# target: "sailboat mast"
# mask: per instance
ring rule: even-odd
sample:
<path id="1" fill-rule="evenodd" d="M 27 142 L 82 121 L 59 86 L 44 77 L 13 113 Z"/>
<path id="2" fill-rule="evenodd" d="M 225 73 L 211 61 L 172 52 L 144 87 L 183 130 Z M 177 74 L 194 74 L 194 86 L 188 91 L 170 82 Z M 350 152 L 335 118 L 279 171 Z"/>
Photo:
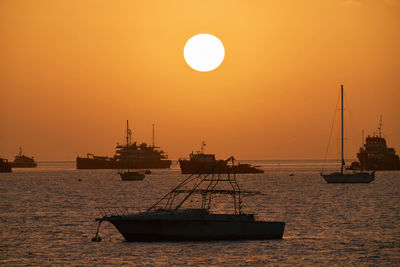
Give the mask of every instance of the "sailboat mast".
<path id="1" fill-rule="evenodd" d="M 344 160 L 344 124 L 343 117 L 344 119 L 343 112 L 343 85 L 341 85 L 341 174 L 343 174 L 343 167 L 345 163 Z"/>

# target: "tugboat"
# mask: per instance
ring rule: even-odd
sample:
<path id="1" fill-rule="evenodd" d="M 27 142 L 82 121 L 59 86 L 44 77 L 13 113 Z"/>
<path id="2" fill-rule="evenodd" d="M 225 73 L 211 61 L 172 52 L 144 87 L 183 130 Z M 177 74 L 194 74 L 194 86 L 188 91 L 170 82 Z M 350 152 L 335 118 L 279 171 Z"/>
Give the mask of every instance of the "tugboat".
<path id="1" fill-rule="evenodd" d="M 388 148 L 386 142 L 385 138 L 382 137 L 382 115 L 378 126 L 378 134 L 373 133 L 373 136 L 367 136 L 365 143 L 360 149 L 357 155 L 359 162 L 356 161 L 351 164 L 351 169 L 358 168 L 369 170 L 400 170 L 400 160 L 398 155 L 396 155 L 394 148 Z"/>
<path id="2" fill-rule="evenodd" d="M 11 163 L 6 159 L 0 158 L 0 172 L 12 172 Z"/>
<path id="3" fill-rule="evenodd" d="M 320 173 L 327 183 L 369 183 L 373 181 L 375 176 L 375 172 L 368 172 L 361 169 L 359 170 L 355 169 L 351 172 L 344 172 L 345 161 L 344 160 L 344 141 L 343 143 L 344 135 L 343 112 L 343 85 L 341 85 L 341 167 L 340 172 L 336 172 L 328 174 Z"/>
<path id="4" fill-rule="evenodd" d="M 33 157 L 28 157 L 24 155 L 22 155 L 22 148 L 19 148 L 19 155 L 16 155 L 14 160 L 12 163 L 12 167 L 15 168 L 33 168 L 37 167 L 37 163 L 35 162 Z"/>
<path id="5" fill-rule="evenodd" d="M 262 193 L 255 191 L 249 191 L 241 190 L 237 182 L 235 173 L 230 173 L 222 176 L 220 171 L 224 169 L 224 165 L 217 162 L 208 174 L 191 175 L 144 212 L 132 212 L 127 208 L 101 208 L 102 217 L 95 220 L 99 222 L 93 242 L 102 240 L 98 235 L 101 223 L 107 221 L 114 225 L 127 241 L 192 241 L 254 239 L 252 240 L 275 239 L 282 239 L 285 223 L 277 221 L 256 221 L 254 214 L 245 214 L 242 209 L 242 198 L 247 195 L 256 195 Z M 233 213 L 216 213 L 211 210 L 214 195 L 223 195 L 233 197 Z M 200 207 L 193 203 L 196 195 L 201 199 Z M 225 161 L 231 161 L 234 166 L 234 159 L 231 157 Z M 185 208 L 182 206 L 190 206 Z"/>
<path id="6" fill-rule="evenodd" d="M 126 129 L 126 145 L 121 145 L 117 144 L 116 149 L 116 153 L 114 157 L 100 156 L 95 156 L 92 154 L 88 153 L 86 158 L 82 157 L 77 157 L 76 161 L 77 169 L 143 169 L 164 168 L 168 168 L 172 165 L 172 160 L 167 160 L 168 157 L 163 150 L 158 150 L 159 147 L 154 145 L 154 124 L 153 127 L 153 144 L 148 146 L 145 142 L 139 145 L 135 142 L 131 142 L 132 134 L 127 120 Z"/>
<path id="7" fill-rule="evenodd" d="M 220 165 L 221 169 L 221 173 L 234 172 L 238 174 L 253 173 L 264 173 L 264 171 L 253 166 L 249 164 L 238 164 L 233 166 L 229 166 L 227 161 L 221 160 L 215 160 L 215 154 L 205 154 L 204 152 L 205 142 L 203 141 L 201 146 L 201 150 L 194 153 L 193 152 L 188 156 L 190 156 L 189 160 L 185 159 L 179 159 L 179 162 L 182 174 L 208 173 L 212 167 L 216 165 Z"/>

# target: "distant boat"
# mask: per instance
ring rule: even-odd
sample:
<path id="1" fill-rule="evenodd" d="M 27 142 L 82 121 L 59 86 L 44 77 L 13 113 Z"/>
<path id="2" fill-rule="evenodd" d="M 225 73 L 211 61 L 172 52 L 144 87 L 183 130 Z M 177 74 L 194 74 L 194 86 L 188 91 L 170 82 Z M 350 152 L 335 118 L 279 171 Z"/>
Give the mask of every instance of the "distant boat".
<path id="1" fill-rule="evenodd" d="M 14 160 L 12 163 L 12 167 L 15 168 L 33 168 L 37 167 L 37 163 L 35 162 L 33 157 L 28 157 L 24 155 L 22 155 L 22 148 L 20 148 L 19 151 L 19 155 L 16 155 Z"/>
<path id="2" fill-rule="evenodd" d="M 76 165 L 77 169 L 119 169 L 123 168 L 138 169 L 148 169 L 169 168 L 173 162 L 167 159 L 168 157 L 166 153 L 154 144 L 154 124 L 153 127 L 153 141 L 152 145 L 148 145 L 145 143 L 137 144 L 137 142 L 132 142 L 132 133 L 127 120 L 126 125 L 126 144 L 121 145 L 117 143 L 116 150 L 114 157 L 102 156 L 96 156 L 90 153 L 88 153 L 86 157 L 76 157 Z"/>
<path id="3" fill-rule="evenodd" d="M 194 153 L 193 152 L 189 155 L 189 159 L 179 159 L 179 162 L 182 174 L 194 174 L 203 173 L 203 174 L 207 173 L 216 165 L 222 166 L 220 172 L 225 174 L 226 173 L 231 173 L 235 172 L 236 174 L 255 173 L 264 173 L 264 171 L 249 164 L 238 164 L 233 166 L 229 166 L 228 162 L 221 160 L 216 160 L 215 154 L 204 154 L 204 147 L 206 143 L 202 142 L 201 150 Z"/>
<path id="4" fill-rule="evenodd" d="M 141 173 L 137 172 L 129 171 L 125 171 L 127 172 L 118 172 L 118 173 L 121 177 L 123 181 L 143 180 L 145 177 L 145 175 Z"/>
<path id="5" fill-rule="evenodd" d="M 11 163 L 6 159 L 0 158 L 0 172 L 12 172 Z"/>
<path id="6" fill-rule="evenodd" d="M 395 153 L 395 149 L 388 147 L 385 139 L 382 135 L 382 116 L 381 116 L 378 128 L 378 133 L 371 136 L 368 135 L 365 140 L 363 147 L 361 147 L 357 156 L 359 160 L 352 163 L 349 169 L 355 169 L 359 168 L 367 170 L 400 170 L 400 160 L 399 156 Z"/>
<path id="7" fill-rule="evenodd" d="M 345 161 L 344 160 L 344 135 L 343 112 L 343 85 L 341 85 L 341 167 L 340 172 L 336 172 L 328 174 L 320 173 L 327 183 L 369 183 L 374 181 L 375 173 L 374 171 L 370 172 L 359 169 L 355 169 L 351 172 L 344 172 Z"/>
<path id="8" fill-rule="evenodd" d="M 218 171 L 220 166 L 216 164 L 209 174 L 199 174 L 191 175 L 144 212 L 132 212 L 127 208 L 99 208 L 103 217 L 95 219 L 99 222 L 96 235 L 91 241 L 100 241 L 101 239 L 98 235 L 101 222 L 106 221 L 111 222 L 127 241 L 195 241 L 251 239 L 255 240 L 272 239 L 282 239 L 284 231 L 285 223 L 277 221 L 258 221 L 253 214 L 247 214 L 242 211 L 242 200 L 245 195 L 252 195 L 261 194 L 258 192 L 241 190 L 236 180 L 235 173 L 223 175 Z M 215 195 L 223 195 L 232 197 L 233 203 L 233 213 L 219 213 L 211 211 Z M 198 194 L 201 199 L 198 203 L 200 207 L 195 207 L 191 200 L 198 199 L 193 196 Z M 227 159 L 231 161 L 234 166 L 233 158 Z M 185 202 L 189 207 L 183 208 Z"/>

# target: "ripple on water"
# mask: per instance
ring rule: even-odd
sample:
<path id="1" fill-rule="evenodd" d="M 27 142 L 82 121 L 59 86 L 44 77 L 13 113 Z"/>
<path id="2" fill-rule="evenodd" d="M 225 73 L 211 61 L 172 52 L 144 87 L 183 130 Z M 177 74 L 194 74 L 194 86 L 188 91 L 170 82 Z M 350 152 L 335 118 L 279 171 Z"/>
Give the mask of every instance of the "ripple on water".
<path id="1" fill-rule="evenodd" d="M 45 166 L 29 170 L 18 170 L 10 174 L 0 174 L 0 263 L 8 265 L 28 264 L 33 265 L 182 265 L 221 265 L 230 266 L 275 264 L 302 265 L 397 265 L 400 261 L 400 172 L 378 172 L 373 183 L 366 185 L 327 185 L 319 175 L 320 166 L 312 162 L 285 162 L 279 165 L 275 163 L 257 161 L 267 173 L 260 175 L 238 175 L 238 183 L 246 189 L 263 191 L 265 195 L 248 198 L 245 202 L 246 211 L 256 213 L 258 219 L 286 221 L 284 240 L 217 242 L 157 242 L 131 243 L 125 242 L 119 233 L 109 224 L 103 224 L 100 233 L 104 242 L 94 243 L 89 241 L 95 232 L 97 224 L 93 219 L 98 216 L 94 206 L 128 206 L 142 209 L 149 206 L 185 177 L 177 169 L 165 170 L 155 170 L 141 182 L 122 182 L 114 170 L 77 170 L 69 163 Z M 224 209 L 229 203 L 223 203 L 215 208 Z M 297 174 L 291 178 L 287 175 L 292 172 Z"/>

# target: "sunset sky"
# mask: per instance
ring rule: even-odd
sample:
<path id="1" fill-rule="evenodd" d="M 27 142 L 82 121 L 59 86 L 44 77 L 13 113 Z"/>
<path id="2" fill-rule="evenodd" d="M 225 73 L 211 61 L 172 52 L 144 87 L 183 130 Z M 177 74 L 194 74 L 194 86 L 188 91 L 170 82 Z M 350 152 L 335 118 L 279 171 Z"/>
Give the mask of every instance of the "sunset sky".
<path id="1" fill-rule="evenodd" d="M 324 157 L 340 87 L 343 83 L 347 100 L 347 128 L 346 157 L 353 158 L 361 142 L 361 129 L 367 134 L 376 130 L 380 115 L 383 115 L 384 133 L 389 145 L 400 152 L 400 0 L 326 0 L 290 1 L 286 0 L 240 1 L 82 1 L 78 0 L 60 1 L 1 0 L 0 6 L 0 157 L 11 159 L 21 146 L 27 155 L 34 156 L 38 160 L 74 160 L 77 155 L 85 156 L 89 152 L 99 155 L 113 155 L 116 142 L 123 142 L 126 120 L 130 120 L 135 140 L 151 143 L 151 124 L 156 126 L 156 144 L 166 151 L 171 159 L 187 156 L 192 150 L 198 150 L 203 139 L 207 144 L 206 152 L 215 153 L 219 159 L 232 155 L 240 159 L 319 159 Z M 213 34 L 221 40 L 225 48 L 225 59 L 217 69 L 209 72 L 198 72 L 188 67 L 183 56 L 183 48 L 188 39 L 199 33 Z M 330 149 L 332 159 L 336 154 L 336 136 Z"/>

